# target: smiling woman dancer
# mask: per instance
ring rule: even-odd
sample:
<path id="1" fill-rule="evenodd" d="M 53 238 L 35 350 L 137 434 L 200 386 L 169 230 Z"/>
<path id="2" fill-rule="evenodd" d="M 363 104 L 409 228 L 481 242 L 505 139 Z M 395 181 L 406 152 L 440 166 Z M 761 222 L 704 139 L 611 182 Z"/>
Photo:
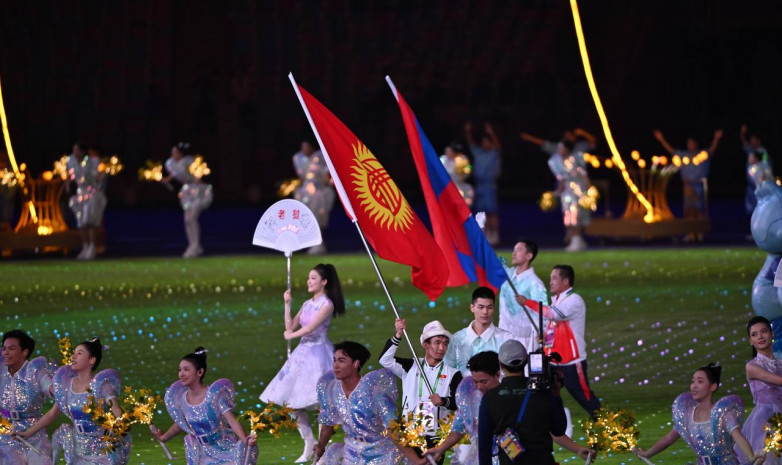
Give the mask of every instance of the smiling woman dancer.
<path id="1" fill-rule="evenodd" d="M 63 424 L 53 434 L 52 445 L 55 462 L 60 450 L 64 452 L 65 463 L 69 465 L 123 465 L 127 463 L 131 445 L 131 435 L 125 436 L 121 444 L 111 450 L 106 450 L 108 444 L 102 439 L 103 435 L 101 427 L 93 421 L 91 415 L 83 411 L 91 395 L 110 406 L 111 412 L 116 416 L 120 416 L 122 412 L 117 399 L 120 389 L 120 380 L 118 372 L 111 368 L 95 373 L 102 359 L 102 352 L 109 347 L 102 345 L 98 337 L 77 345 L 71 358 L 71 364 L 59 368 L 54 376 L 51 389 L 55 402 L 54 406 L 37 422 L 27 430 L 17 434 L 25 439 L 51 424 L 62 411 L 71 421 L 73 425 Z"/>
<path id="2" fill-rule="evenodd" d="M 303 454 L 296 460 L 296 464 L 312 460 L 315 441 L 307 411 L 318 407 L 317 383 L 321 376 L 332 369 L 334 348 L 327 336 L 331 315 L 344 315 L 345 307 L 341 286 L 335 267 L 330 264 L 318 264 L 309 273 L 307 281 L 308 292 L 312 294 L 312 298 L 304 303 L 295 317 L 291 318 L 291 292 L 289 288 L 284 294 L 286 330 L 283 337 L 287 340 L 301 337 L 301 341 L 284 365 L 260 396 L 260 400 L 267 403 L 271 402 L 293 408 L 299 431 L 305 442 Z"/>
<path id="3" fill-rule="evenodd" d="M 229 379 L 220 379 L 207 386 L 203 382 L 207 366 L 206 348 L 198 347 L 194 352 L 183 357 L 179 365 L 179 380 L 171 385 L 165 395 L 166 408 L 174 423 L 165 433 L 157 430 L 152 433 L 160 442 L 165 442 L 182 432 L 186 432 L 185 443 L 187 465 L 243 465 L 248 463 L 256 464 L 258 452 L 255 437 L 246 435 L 233 413 L 235 390 Z M 249 446 L 249 461 L 244 461 Z"/>
<path id="4" fill-rule="evenodd" d="M 714 402 L 713 395 L 720 383 L 721 367 L 713 363 L 698 369 L 693 375 L 689 392 L 678 395 L 672 406 L 673 426 L 672 430 L 655 443 L 649 450 L 636 449 L 638 455 L 649 458 L 664 450 L 681 437 L 698 456 L 697 464 L 728 465 L 739 465 L 739 461 L 733 450 L 734 441 L 744 455 L 760 461 L 755 463 L 761 463 L 765 457 L 762 449 L 756 455 L 739 428 L 744 409 L 741 399 L 736 395 L 728 395 Z"/>

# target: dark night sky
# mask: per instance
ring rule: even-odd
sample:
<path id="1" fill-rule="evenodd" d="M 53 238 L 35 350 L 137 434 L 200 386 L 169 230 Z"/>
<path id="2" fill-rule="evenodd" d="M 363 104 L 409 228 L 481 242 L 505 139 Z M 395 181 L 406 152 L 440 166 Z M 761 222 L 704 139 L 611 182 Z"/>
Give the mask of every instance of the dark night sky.
<path id="1" fill-rule="evenodd" d="M 116 205 L 150 205 L 163 200 L 175 204 L 168 191 L 136 181 L 136 170 L 147 159 L 163 160 L 173 142 L 186 139 L 208 157 L 218 204 L 238 204 L 274 198 L 274 183 L 293 174 L 289 159 L 301 139 L 312 135 L 286 76 L 288 71 L 348 125 L 369 146 L 412 200 L 420 197 L 399 112 L 382 77 L 389 73 L 407 98 L 436 148 L 461 138 L 465 119 L 495 121 L 505 147 L 501 195 L 508 199 L 533 199 L 553 184 L 541 152 L 518 139 L 520 129 L 554 140 L 567 128 L 579 125 L 600 135 L 600 153 L 608 154 L 581 67 L 568 1 L 561 1 L 278 1 L 53 1 L 31 2 L 0 0 L 0 72 L 15 152 L 37 173 L 46 168 L 78 138 L 120 155 L 127 168 L 110 186 L 110 201 Z M 707 145 L 715 127 L 727 132 L 712 164 L 712 192 L 718 196 L 738 196 L 743 188 L 744 159 L 738 142 L 738 127 L 745 121 L 760 133 L 773 157 L 782 150 L 779 107 L 782 90 L 782 28 L 775 2 L 707 0 L 695 1 L 590 1 L 579 4 L 596 79 L 617 143 L 625 156 L 634 148 L 646 155 L 663 152 L 650 133 L 658 126 L 677 147 L 690 133 Z M 617 178 L 604 170 L 592 176 Z"/>

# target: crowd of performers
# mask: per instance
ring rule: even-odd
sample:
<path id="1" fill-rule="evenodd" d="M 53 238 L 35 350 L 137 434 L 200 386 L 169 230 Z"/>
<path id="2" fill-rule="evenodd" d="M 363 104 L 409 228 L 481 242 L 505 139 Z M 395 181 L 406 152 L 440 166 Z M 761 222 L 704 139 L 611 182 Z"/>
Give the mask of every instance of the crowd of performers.
<path id="1" fill-rule="evenodd" d="M 597 149 L 597 140 L 592 134 L 580 128 L 565 131 L 560 141 L 545 140 L 524 132 L 520 134 L 522 140 L 538 146 L 548 157 L 547 164 L 556 182 L 553 195 L 559 202 L 566 232 L 564 240 L 567 252 L 585 249 L 584 229 L 590 222 L 595 203 L 591 196 L 587 157 Z M 485 122 L 477 140 L 472 122 L 464 125 L 464 138 L 469 146 L 467 151 L 458 143 L 446 145 L 441 160 L 469 207 L 475 212 L 486 212 L 484 231 L 490 244 L 495 246 L 500 242 L 498 186 L 502 163 L 502 145 L 492 124 Z M 99 169 L 101 160 L 98 152 L 77 141 L 67 161 L 67 187 L 75 186 L 75 191 L 68 202 L 82 236 L 82 247 L 77 259 L 93 259 L 96 254 L 96 235 L 101 225 L 106 204 L 106 174 Z M 189 143 L 181 142 L 171 148 L 171 154 L 164 164 L 168 175 L 157 179 L 170 188 L 170 182 L 175 179 L 181 186 L 178 195 L 184 214 L 184 227 L 188 244 L 183 256 L 187 258 L 199 257 L 203 252 L 199 215 L 212 204 L 213 195 L 212 186 L 193 173 L 191 167 L 194 160 Z M 675 148 L 658 129 L 652 133 L 666 151 L 681 158 L 698 162 L 682 163 L 679 169 L 683 190 L 683 209 L 685 218 L 703 218 L 707 216 L 708 178 L 712 159 L 724 132 L 718 128 L 708 148 L 703 149 L 695 138 L 686 138 L 685 148 Z M 322 231 L 326 229 L 336 197 L 324 156 L 315 143 L 303 140 L 299 151 L 292 156 L 293 167 L 298 179 L 293 195 L 313 212 Z M 743 124 L 739 136 L 746 158 L 747 188 L 745 198 L 745 209 L 750 216 L 756 204 L 755 189 L 763 181 L 773 179 L 771 162 L 767 151 L 759 137 Z M 0 188 L 0 228 L 9 227 L 14 202 L 6 185 Z M 327 252 L 324 244 L 309 249 L 309 253 L 318 254 Z M 688 235 L 684 241 L 703 240 L 701 235 Z"/>
<path id="2" fill-rule="evenodd" d="M 516 244 L 507 272 L 519 292 L 510 294 L 504 285 L 499 294 L 499 327 L 493 323 L 497 297 L 491 289 L 480 286 L 473 291 L 470 306 L 472 321 L 454 334 L 436 320 L 425 324 L 417 339 L 425 354 L 419 360 L 397 357 L 397 349 L 409 329 L 404 319 L 397 319 L 378 358 L 381 369 L 361 374 L 371 355 L 365 346 L 348 340 L 333 345 L 328 336 L 331 319 L 345 313 L 345 301 L 336 268 L 320 263 L 307 274 L 307 291 L 311 296 L 296 313 L 291 309 L 291 290 L 284 292 L 285 340 L 299 339 L 299 344 L 260 396 L 261 401 L 289 407 L 305 446 L 297 461 L 347 465 L 443 462 L 445 452 L 453 448 L 452 464 L 553 464 L 554 442 L 585 459 L 595 453 L 572 439 L 568 413 L 559 394 L 563 386 L 589 415 L 596 415 L 602 404 L 588 383 L 585 330 L 586 304 L 575 290 L 575 270 L 569 265 L 555 265 L 549 277 L 548 292 L 532 266 L 538 251 L 534 242 L 523 240 Z M 106 448 L 101 427 L 84 409 L 91 396 L 105 403 L 118 416 L 121 381 L 116 369 L 98 370 L 106 347 L 96 338 L 77 345 L 68 365 L 53 367 L 42 357 L 32 358 L 36 344 L 22 329 L 4 332 L 0 373 L 0 419 L 7 428 L 0 430 L 0 464 L 52 464 L 62 453 L 68 465 L 126 464 L 131 452 L 130 434 L 112 448 Z M 749 462 L 782 464 L 782 459 L 764 453 L 764 426 L 772 414 L 782 412 L 782 362 L 773 358 L 771 324 L 763 317 L 753 317 L 746 326 L 753 357 L 745 366 L 755 407 L 744 423 L 744 407 L 736 394 L 714 399 L 720 384 L 720 366 L 711 364 L 694 371 L 689 391 L 677 397 L 672 405 L 672 430 L 647 449 L 636 449 L 640 456 L 653 457 L 681 437 L 698 456 L 698 464 L 736 465 Z M 165 407 L 174 423 L 166 432 L 153 429 L 154 438 L 165 443 L 183 432 L 187 464 L 255 464 L 258 453 L 255 436 L 246 433 L 234 413 L 234 388 L 230 380 L 206 381 L 207 351 L 201 346 L 180 360 L 177 380 L 165 391 Z M 388 433 L 393 421 L 401 418 L 396 405 L 401 400 L 401 415 L 414 414 L 426 419 L 426 452 L 398 442 Z M 556 353 L 551 389 L 540 391 L 528 386 L 528 355 L 541 348 Z M 438 419 L 452 422 L 448 436 L 436 438 Z M 67 420 L 49 438 L 45 429 L 62 414 Z M 344 431 L 344 443 L 330 441 L 337 425 Z M 318 410 L 319 431 L 316 437 L 309 413 Z M 544 328 L 535 328 L 541 312 Z M 55 402 L 44 414 L 49 398 Z M 396 379 L 401 379 L 401 397 Z"/>

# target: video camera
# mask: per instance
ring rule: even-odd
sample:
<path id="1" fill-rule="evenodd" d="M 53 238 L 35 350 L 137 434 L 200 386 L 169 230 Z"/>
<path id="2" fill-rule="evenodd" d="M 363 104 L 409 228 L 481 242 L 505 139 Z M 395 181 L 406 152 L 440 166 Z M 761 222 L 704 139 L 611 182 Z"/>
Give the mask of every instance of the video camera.
<path id="1" fill-rule="evenodd" d="M 532 390 L 541 391 L 547 391 L 551 389 L 554 384 L 554 373 L 551 366 L 551 361 L 559 362 L 561 358 L 557 352 L 547 356 L 541 348 L 529 354 L 529 375 L 528 388 Z"/>
<path id="2" fill-rule="evenodd" d="M 539 391 L 546 391 L 550 390 L 554 384 L 554 373 L 551 366 L 551 361 L 558 362 L 562 360 L 561 356 L 557 353 L 552 353 L 548 355 L 544 352 L 544 341 L 542 335 L 544 333 L 543 322 L 543 304 L 539 301 L 539 324 L 538 328 L 539 338 L 539 349 L 533 352 L 528 354 L 528 372 L 529 378 L 528 385 L 528 389 Z"/>

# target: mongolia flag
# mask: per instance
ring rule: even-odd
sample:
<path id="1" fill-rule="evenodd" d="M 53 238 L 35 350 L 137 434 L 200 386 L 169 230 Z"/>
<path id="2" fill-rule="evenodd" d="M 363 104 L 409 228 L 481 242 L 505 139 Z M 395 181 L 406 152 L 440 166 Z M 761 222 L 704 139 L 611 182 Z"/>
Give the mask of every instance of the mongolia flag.
<path id="1" fill-rule="evenodd" d="M 388 77 L 386 78 L 399 104 L 413 157 L 422 186 L 436 242 L 444 255 L 449 271 L 448 286 L 457 286 L 477 281 L 481 285 L 490 287 L 497 291 L 506 280 L 507 275 L 502 265 L 470 211 L 455 184 L 450 177 L 411 109 Z"/>
<path id="2" fill-rule="evenodd" d="M 293 76 L 289 76 L 319 143 L 337 191 L 348 217 L 359 225 L 369 243 L 381 258 L 412 266 L 412 283 L 426 294 L 433 301 L 444 291 L 448 278 L 448 268 L 444 266 L 444 257 L 428 230 L 420 220 L 391 177 L 365 145 L 333 114 L 322 104 L 294 81 Z"/>

